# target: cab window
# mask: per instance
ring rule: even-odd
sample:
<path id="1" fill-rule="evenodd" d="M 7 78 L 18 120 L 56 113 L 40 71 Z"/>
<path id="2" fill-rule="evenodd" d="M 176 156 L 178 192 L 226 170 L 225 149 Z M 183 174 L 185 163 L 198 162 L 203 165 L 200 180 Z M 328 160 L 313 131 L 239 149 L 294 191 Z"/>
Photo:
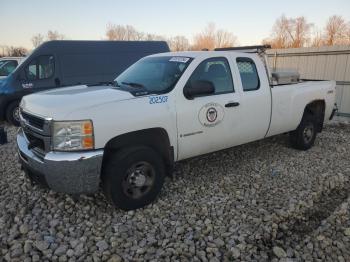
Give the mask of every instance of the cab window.
<path id="1" fill-rule="evenodd" d="M 217 58 L 212 58 L 205 60 L 199 64 L 189 79 L 187 84 L 190 86 L 196 81 L 208 81 L 212 82 L 215 88 L 215 94 L 222 94 L 227 93 L 234 92 L 234 88 L 233 83 L 231 72 L 227 59 L 223 57 L 215 57 Z"/>
<path id="2" fill-rule="evenodd" d="M 260 87 L 260 82 L 258 74 L 257 69 L 253 60 L 249 58 L 237 58 L 237 64 L 240 75 L 243 88 L 244 91 L 251 91 L 258 90 Z"/>
<path id="3" fill-rule="evenodd" d="M 26 69 L 26 76 L 28 80 L 35 80 L 46 79 L 51 78 L 54 74 L 54 57 L 52 56 L 39 56 L 39 57 L 30 62 Z"/>

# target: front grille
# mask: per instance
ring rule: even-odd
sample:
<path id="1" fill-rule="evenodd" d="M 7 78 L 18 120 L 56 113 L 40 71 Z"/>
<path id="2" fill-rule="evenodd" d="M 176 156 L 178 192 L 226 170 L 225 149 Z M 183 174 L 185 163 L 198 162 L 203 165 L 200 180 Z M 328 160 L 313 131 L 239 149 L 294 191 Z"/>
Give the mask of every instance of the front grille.
<path id="1" fill-rule="evenodd" d="M 44 119 L 34 116 L 22 111 L 21 114 L 22 118 L 26 121 L 28 122 L 28 124 L 32 126 L 41 130 L 43 130 L 44 129 L 45 121 Z"/>
<path id="2" fill-rule="evenodd" d="M 32 134 L 27 131 L 24 131 L 25 135 L 30 143 L 29 146 L 33 148 L 37 148 L 44 152 L 45 152 L 45 142 L 41 139 L 37 137 L 32 135 Z"/>
<path id="3" fill-rule="evenodd" d="M 28 148 L 32 150 L 38 157 L 42 157 L 50 150 L 51 146 L 51 118 L 45 118 L 33 115 L 33 114 L 25 112 L 21 109 L 20 113 L 21 119 L 21 125 L 23 129 L 25 135 L 29 143 Z"/>

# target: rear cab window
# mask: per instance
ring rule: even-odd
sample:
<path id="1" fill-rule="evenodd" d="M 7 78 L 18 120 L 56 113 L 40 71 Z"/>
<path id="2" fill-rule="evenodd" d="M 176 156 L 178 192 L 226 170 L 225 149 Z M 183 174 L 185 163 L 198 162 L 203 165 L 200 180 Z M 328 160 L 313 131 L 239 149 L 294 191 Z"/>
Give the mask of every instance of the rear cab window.
<path id="1" fill-rule="evenodd" d="M 241 80 L 243 89 L 243 91 L 254 91 L 259 89 L 260 87 L 260 81 L 259 77 L 255 63 L 251 58 L 245 57 L 237 57 L 236 60 L 237 65 Z"/>

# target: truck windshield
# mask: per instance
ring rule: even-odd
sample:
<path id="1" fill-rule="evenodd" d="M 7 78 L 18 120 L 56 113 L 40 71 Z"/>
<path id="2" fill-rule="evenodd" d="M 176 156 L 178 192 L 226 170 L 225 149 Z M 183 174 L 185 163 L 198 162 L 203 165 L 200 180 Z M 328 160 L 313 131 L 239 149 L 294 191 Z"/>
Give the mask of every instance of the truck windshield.
<path id="1" fill-rule="evenodd" d="M 192 58 L 180 56 L 163 56 L 161 57 L 150 57 L 140 60 L 134 64 L 115 79 L 115 84 L 116 88 L 127 91 L 129 91 L 135 95 L 143 95 L 151 93 L 159 94 L 168 92 L 172 90 L 183 73 L 192 60 Z"/>

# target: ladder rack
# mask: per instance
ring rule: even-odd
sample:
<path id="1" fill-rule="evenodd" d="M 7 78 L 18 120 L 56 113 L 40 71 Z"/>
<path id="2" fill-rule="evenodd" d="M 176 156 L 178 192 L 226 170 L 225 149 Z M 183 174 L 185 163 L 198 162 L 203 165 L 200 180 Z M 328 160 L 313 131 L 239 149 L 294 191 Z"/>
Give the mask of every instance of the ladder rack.
<path id="1" fill-rule="evenodd" d="M 231 47 L 215 48 L 214 51 L 240 51 L 250 53 L 265 53 L 266 49 L 270 49 L 271 47 L 271 45 L 256 45 L 252 46 L 247 46 Z"/>

